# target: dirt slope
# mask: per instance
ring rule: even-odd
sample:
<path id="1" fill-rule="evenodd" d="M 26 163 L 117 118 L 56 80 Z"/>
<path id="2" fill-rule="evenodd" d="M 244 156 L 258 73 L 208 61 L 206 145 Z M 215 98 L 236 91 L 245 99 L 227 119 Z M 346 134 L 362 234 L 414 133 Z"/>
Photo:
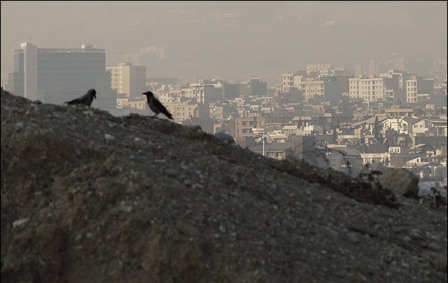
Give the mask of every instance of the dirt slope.
<path id="1" fill-rule="evenodd" d="M 446 208 L 433 209 L 414 200 L 395 196 L 388 191 L 355 182 L 333 172 L 323 172 L 305 165 L 271 160 L 234 145 L 224 144 L 195 127 L 187 128 L 168 121 L 137 115 L 118 118 L 100 110 L 81 107 L 42 104 L 1 92 L 2 137 L 1 142 L 1 264 L 1 282 L 334 282 L 447 282 L 447 219 Z"/>

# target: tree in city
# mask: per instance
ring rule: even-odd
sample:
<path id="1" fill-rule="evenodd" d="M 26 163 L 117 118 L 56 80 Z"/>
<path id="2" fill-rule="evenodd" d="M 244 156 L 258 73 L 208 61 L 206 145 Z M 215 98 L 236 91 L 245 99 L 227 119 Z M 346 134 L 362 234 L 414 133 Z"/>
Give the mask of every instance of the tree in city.
<path id="1" fill-rule="evenodd" d="M 337 129 L 335 125 L 333 128 L 332 142 L 335 144 L 337 140 Z"/>
<path id="2" fill-rule="evenodd" d="M 381 143 L 380 140 L 380 127 L 379 123 L 378 116 L 376 116 L 373 127 L 373 132 L 375 139 Z"/>

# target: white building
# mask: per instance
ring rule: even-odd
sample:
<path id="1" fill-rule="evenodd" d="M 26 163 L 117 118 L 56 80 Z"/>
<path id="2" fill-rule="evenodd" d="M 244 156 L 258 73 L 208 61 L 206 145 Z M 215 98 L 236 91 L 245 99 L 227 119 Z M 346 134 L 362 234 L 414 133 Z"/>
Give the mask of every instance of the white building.
<path id="1" fill-rule="evenodd" d="M 408 131 L 411 136 L 414 136 L 423 135 L 427 134 L 429 130 L 428 126 L 428 122 L 424 119 L 420 119 L 412 117 L 404 117 L 403 120 L 406 120 L 404 121 L 408 122 Z"/>
<path id="2" fill-rule="evenodd" d="M 388 118 L 382 121 L 383 126 L 382 129 L 383 135 L 385 135 L 385 132 L 390 129 L 403 134 L 409 134 L 409 131 L 408 122 L 402 118 Z"/>

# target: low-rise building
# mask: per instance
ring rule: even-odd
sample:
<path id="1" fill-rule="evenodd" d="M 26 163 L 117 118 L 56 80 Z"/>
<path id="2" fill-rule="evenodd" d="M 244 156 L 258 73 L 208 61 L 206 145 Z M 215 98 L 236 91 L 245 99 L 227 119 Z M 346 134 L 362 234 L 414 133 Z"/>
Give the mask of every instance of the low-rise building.
<path id="1" fill-rule="evenodd" d="M 280 143 L 273 142 L 271 143 L 265 143 L 264 145 L 259 143 L 254 146 L 248 148 L 251 150 L 257 153 L 265 156 L 268 157 L 279 160 L 284 160 L 293 157 L 294 153 L 293 152 L 292 146 L 292 142 Z"/>
<path id="2" fill-rule="evenodd" d="M 238 117 L 233 119 L 233 123 L 231 123 L 230 128 L 230 135 L 231 135 L 236 139 L 247 136 L 252 136 L 254 135 L 253 130 L 253 128 L 264 128 L 264 127 L 266 123 L 266 119 L 263 117 L 257 116 L 259 117 Z"/>
<path id="3" fill-rule="evenodd" d="M 168 111 L 172 114 L 174 121 L 178 123 L 182 123 L 188 120 L 195 118 L 210 119 L 208 107 L 204 105 L 199 103 L 185 102 L 171 102 L 165 104 Z"/>

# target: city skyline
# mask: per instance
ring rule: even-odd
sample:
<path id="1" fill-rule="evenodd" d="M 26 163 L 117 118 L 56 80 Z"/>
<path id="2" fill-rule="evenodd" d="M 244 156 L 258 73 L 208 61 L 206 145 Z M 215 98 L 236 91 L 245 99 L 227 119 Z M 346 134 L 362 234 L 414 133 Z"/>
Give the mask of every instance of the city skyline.
<path id="1" fill-rule="evenodd" d="M 328 64 L 350 67 L 355 64 L 366 64 L 371 60 L 389 60 L 395 57 L 436 59 L 446 58 L 447 40 L 447 21 L 446 2 L 246 2 L 83 2 L 2 2 L 2 86 L 7 82 L 7 74 L 13 70 L 13 51 L 19 48 L 21 42 L 28 41 L 42 48 L 77 48 L 82 44 L 89 43 L 106 50 L 106 66 L 113 66 L 124 61 L 135 61 L 146 67 L 149 77 L 175 77 L 184 82 L 202 78 L 220 78 L 231 80 L 252 77 L 262 77 L 266 80 L 279 79 L 282 73 L 303 69 L 308 64 Z"/>

